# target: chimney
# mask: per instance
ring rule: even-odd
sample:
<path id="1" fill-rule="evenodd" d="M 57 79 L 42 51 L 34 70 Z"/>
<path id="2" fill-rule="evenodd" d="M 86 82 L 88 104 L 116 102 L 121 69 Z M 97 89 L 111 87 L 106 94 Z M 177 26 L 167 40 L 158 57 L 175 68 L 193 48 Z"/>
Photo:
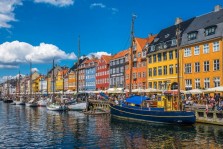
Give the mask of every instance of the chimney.
<path id="1" fill-rule="evenodd" d="M 175 21 L 175 25 L 177 25 L 183 21 L 182 18 L 177 17 Z"/>
<path id="2" fill-rule="evenodd" d="M 221 10 L 219 9 L 222 9 L 221 5 L 216 5 L 214 8 L 214 12 L 217 12 Z"/>

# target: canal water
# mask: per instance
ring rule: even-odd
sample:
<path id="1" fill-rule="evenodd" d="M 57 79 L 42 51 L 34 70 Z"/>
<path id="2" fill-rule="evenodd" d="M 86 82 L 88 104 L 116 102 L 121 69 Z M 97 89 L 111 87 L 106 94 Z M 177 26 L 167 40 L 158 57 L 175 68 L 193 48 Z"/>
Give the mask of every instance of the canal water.
<path id="1" fill-rule="evenodd" d="M 79 112 L 72 111 L 59 113 L 59 112 L 48 111 L 43 107 L 33 108 L 22 106 L 6 104 L 0 101 L 0 148 L 69 148 L 100 148 L 104 149 L 117 148 L 137 148 L 142 149 L 146 148 L 175 149 L 187 148 L 196 149 L 212 149 L 223 148 L 223 127 L 213 125 L 197 124 L 193 126 L 181 126 L 165 125 L 146 123 L 138 123 L 128 122 L 112 118 L 107 115 L 89 116 Z"/>

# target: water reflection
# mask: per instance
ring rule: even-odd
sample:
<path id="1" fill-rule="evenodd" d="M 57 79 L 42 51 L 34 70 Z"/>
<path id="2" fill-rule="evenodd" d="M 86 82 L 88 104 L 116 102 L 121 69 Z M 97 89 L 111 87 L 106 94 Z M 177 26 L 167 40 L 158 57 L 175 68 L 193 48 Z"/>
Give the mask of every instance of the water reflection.
<path id="1" fill-rule="evenodd" d="M 61 112 L 47 111 L 45 107 L 35 108 L 31 108 L 23 106 L 16 106 L 7 104 L 0 102 L 0 148 L 12 148 L 16 147 L 21 148 L 223 148 L 223 127 L 211 125 L 197 124 L 193 126 L 188 126 L 184 127 L 171 125 L 161 125 L 146 123 L 135 123 L 111 118 L 107 115 L 89 116 L 79 112 L 72 111 L 59 113 Z"/>

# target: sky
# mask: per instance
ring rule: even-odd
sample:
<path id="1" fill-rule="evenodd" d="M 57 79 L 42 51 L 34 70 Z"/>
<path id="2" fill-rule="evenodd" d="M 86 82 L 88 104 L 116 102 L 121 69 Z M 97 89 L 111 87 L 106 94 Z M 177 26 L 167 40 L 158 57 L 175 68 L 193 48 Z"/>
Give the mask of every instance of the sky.
<path id="1" fill-rule="evenodd" d="M 37 71 L 41 74 L 46 74 L 47 70 L 51 69 L 54 57 L 57 65 L 71 67 L 77 59 L 78 41 L 80 35 L 80 43 L 81 55 L 88 55 L 95 54 L 99 56 L 103 54 L 114 54 L 129 47 L 130 43 L 131 18 L 134 13 L 136 17 L 134 28 L 134 33 L 136 37 L 146 38 L 150 34 L 157 34 L 162 29 L 174 24 L 176 17 L 180 17 L 184 20 L 213 11 L 215 5 L 219 4 L 223 6 L 223 0 L 171 0 L 158 0 L 154 1 L 146 0 L 0 0 L 0 82 L 4 81 L 9 76 L 16 76 L 19 72 L 24 75 L 29 75 L 30 62 L 32 62 L 32 69 Z"/>

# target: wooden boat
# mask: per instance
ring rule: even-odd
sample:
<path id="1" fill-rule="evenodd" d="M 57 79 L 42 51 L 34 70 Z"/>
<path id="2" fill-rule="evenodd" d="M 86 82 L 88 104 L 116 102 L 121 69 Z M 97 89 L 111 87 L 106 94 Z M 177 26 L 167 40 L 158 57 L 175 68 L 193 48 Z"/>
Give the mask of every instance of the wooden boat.
<path id="1" fill-rule="evenodd" d="M 68 109 L 71 110 L 77 111 L 81 111 L 86 109 L 87 103 L 85 102 L 81 102 L 79 103 L 75 102 L 75 103 L 68 105 Z"/>
<path id="2" fill-rule="evenodd" d="M 165 109 L 163 108 L 153 108 L 149 107 L 146 108 L 139 106 L 142 105 L 143 101 L 148 100 L 149 98 L 142 96 L 133 96 L 127 99 L 126 98 L 126 103 L 118 104 L 119 105 L 114 104 L 110 104 L 110 111 L 112 116 L 124 119 L 132 120 L 149 122 L 158 123 L 177 124 L 189 125 L 194 124 L 196 119 L 195 114 L 194 112 L 178 111 L 165 111 Z M 134 104 L 134 106 L 131 106 L 131 104 Z"/>
<path id="3" fill-rule="evenodd" d="M 3 100 L 4 103 L 12 103 L 13 102 L 12 98 L 8 97 L 5 97 Z"/>
<path id="4" fill-rule="evenodd" d="M 25 106 L 32 107 L 37 107 L 38 105 L 36 101 L 35 102 L 35 98 L 31 98 L 31 100 L 25 104 L 27 105 Z"/>

